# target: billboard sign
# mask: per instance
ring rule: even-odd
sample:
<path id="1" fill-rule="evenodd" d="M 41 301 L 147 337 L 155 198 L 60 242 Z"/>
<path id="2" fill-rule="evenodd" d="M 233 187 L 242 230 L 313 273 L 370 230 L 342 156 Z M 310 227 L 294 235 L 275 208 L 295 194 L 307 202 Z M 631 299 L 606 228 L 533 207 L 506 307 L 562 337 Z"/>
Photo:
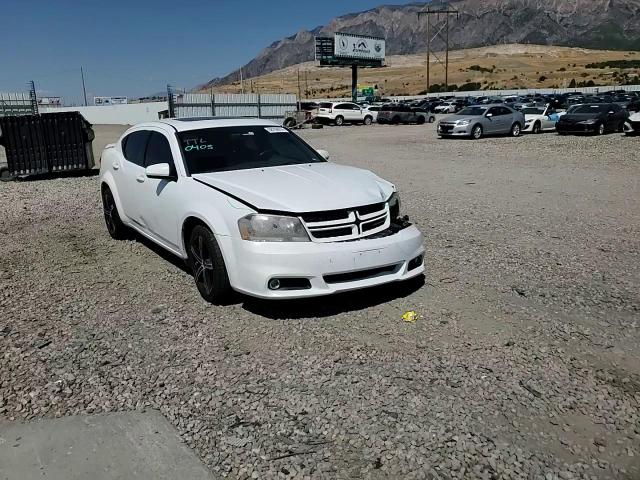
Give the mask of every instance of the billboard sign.
<path id="1" fill-rule="evenodd" d="M 94 105 L 99 106 L 109 105 L 124 104 L 128 103 L 128 97 L 94 97 Z"/>
<path id="2" fill-rule="evenodd" d="M 39 106 L 47 106 L 58 107 L 62 106 L 62 98 L 60 97 L 37 97 L 37 102 Z"/>
<path id="3" fill-rule="evenodd" d="M 336 33 L 334 37 L 334 56 L 340 58 L 345 58 L 365 60 L 383 61 L 385 58 L 385 40 L 381 38 L 341 33 Z"/>

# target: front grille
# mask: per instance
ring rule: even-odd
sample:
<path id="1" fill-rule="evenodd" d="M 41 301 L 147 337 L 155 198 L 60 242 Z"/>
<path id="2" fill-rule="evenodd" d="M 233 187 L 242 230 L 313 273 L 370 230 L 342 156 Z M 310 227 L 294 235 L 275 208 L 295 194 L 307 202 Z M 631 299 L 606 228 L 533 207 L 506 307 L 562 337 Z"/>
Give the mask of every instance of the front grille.
<path id="1" fill-rule="evenodd" d="M 332 211 L 307 213 L 299 215 L 314 241 L 324 242 L 351 240 L 374 234 L 389 227 L 390 223 L 390 215 L 387 203 L 379 203 L 352 208 Z"/>
<path id="2" fill-rule="evenodd" d="M 398 269 L 400 265 L 390 265 L 388 266 L 371 268 L 369 269 L 344 273 L 323 275 L 323 278 L 327 284 L 343 283 L 347 282 L 363 280 L 376 277 L 395 273 Z"/>

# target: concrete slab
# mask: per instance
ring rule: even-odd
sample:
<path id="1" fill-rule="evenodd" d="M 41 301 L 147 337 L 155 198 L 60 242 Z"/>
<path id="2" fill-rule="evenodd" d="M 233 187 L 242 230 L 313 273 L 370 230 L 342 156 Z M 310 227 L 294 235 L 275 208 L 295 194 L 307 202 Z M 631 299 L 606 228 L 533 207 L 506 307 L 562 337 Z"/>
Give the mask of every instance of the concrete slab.
<path id="1" fill-rule="evenodd" d="M 33 480 L 37 479 L 58 480 L 128 480 L 167 480 L 172 479 L 209 480 L 213 477 L 192 451 L 180 441 L 176 431 L 158 411 L 145 411 L 69 417 L 25 423 L 0 423 L 0 480 Z"/>

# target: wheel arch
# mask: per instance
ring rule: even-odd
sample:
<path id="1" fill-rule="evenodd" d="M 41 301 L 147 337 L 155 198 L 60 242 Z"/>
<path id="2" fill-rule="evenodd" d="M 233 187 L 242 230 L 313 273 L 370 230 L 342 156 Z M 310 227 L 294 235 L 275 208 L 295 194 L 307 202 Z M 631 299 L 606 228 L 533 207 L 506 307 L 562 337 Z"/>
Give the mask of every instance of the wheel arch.
<path id="1" fill-rule="evenodd" d="M 100 183 L 100 191 L 101 199 L 105 189 L 109 189 L 113 197 L 121 219 L 125 224 L 129 224 L 129 218 L 126 213 L 123 207 L 119 193 L 118 189 L 117 189 L 115 180 L 109 171 L 102 176 Z"/>
<path id="2" fill-rule="evenodd" d="M 205 219 L 203 215 L 191 212 L 185 216 L 181 223 L 180 236 L 181 245 L 180 246 L 185 259 L 187 256 L 187 245 L 188 239 L 195 226 L 201 225 L 207 228 L 215 235 L 216 229 Z"/>

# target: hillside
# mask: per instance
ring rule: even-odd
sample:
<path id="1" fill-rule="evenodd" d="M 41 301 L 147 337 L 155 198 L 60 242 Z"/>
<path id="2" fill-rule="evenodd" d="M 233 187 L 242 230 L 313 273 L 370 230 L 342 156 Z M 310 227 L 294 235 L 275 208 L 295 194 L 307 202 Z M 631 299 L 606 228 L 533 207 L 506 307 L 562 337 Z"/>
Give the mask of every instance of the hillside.
<path id="1" fill-rule="evenodd" d="M 537 44 L 620 50 L 640 50 L 640 0 L 453 0 L 448 3 L 459 11 L 459 18 L 451 17 L 450 45 L 455 49 L 463 49 L 509 43 Z M 387 41 L 387 55 L 417 54 L 426 50 L 426 19 L 418 17 L 417 13 L 425 9 L 427 2 L 419 2 L 414 4 L 397 6 L 382 6 L 363 12 L 336 17 L 328 24 L 310 31 L 302 30 L 292 36 L 275 42 L 263 50 L 258 56 L 243 67 L 244 78 L 256 77 L 296 64 L 313 60 L 314 52 L 314 36 L 330 35 L 338 31 L 344 31 L 385 37 Z M 203 87 L 226 84 L 239 79 L 239 69 L 222 78 L 216 78 L 206 83 Z M 435 49 L 444 47 L 442 42 L 435 41 Z M 439 2 L 435 1 L 431 4 L 436 7 Z"/>
<path id="2" fill-rule="evenodd" d="M 636 79 L 640 74 L 640 68 L 587 68 L 592 63 L 622 60 L 633 61 L 640 66 L 640 52 L 596 50 L 577 48 L 514 44 L 452 51 L 450 55 L 449 83 L 459 85 L 477 82 L 479 89 L 568 87 L 574 79 L 576 84 L 592 82 L 600 85 L 617 84 Z M 298 68 L 300 72 L 300 90 L 302 97 L 321 98 L 350 96 L 350 70 L 339 68 L 319 68 L 312 62 L 307 62 L 244 81 L 245 92 L 273 92 L 298 93 Z M 387 58 L 387 67 L 379 69 L 360 69 L 360 84 L 378 86 L 380 95 L 421 94 L 426 89 L 425 59 L 423 55 L 395 55 Z M 240 93 L 241 89 L 240 82 L 205 88 L 201 91 Z M 444 82 L 444 69 L 432 59 L 431 85 Z"/>

